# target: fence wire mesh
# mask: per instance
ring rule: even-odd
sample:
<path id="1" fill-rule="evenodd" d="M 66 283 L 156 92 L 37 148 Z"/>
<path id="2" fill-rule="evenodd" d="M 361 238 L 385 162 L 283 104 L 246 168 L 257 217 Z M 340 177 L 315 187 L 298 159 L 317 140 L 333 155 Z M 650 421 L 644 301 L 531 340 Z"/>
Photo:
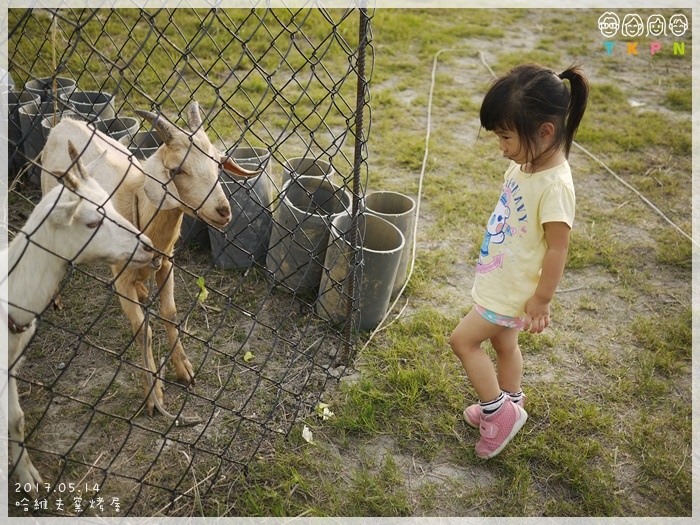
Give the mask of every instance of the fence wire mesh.
<path id="1" fill-rule="evenodd" d="M 213 145 L 247 169 L 263 169 L 261 175 L 242 181 L 221 170 L 218 178 L 231 206 L 231 223 L 217 229 L 206 222 L 203 207 L 182 201 L 187 212 L 171 259 L 177 317 L 171 318 L 157 298 L 160 284 L 151 278 L 141 308 L 152 331 L 152 347 L 163 388 L 165 409 L 179 419 L 147 415 L 147 399 L 142 382 L 146 371 L 136 336 L 120 304 L 120 297 L 108 266 L 69 264 L 51 302 L 35 313 L 38 327 L 24 353 L 24 363 L 9 362 L 9 374 L 16 377 L 26 421 L 25 445 L 44 482 L 32 498 L 19 488 L 14 460 L 10 456 L 9 511 L 15 515 L 190 515 L 195 504 L 233 515 L 237 482 L 257 457 L 269 455 L 300 418 L 313 414 L 325 391 L 343 375 L 357 341 L 359 317 L 355 268 L 362 266 L 357 249 L 340 254 L 348 269 L 339 278 L 324 258 L 332 216 L 350 216 L 349 247 L 362 242 L 355 233 L 367 176 L 368 87 L 372 58 L 369 14 L 364 9 L 79 9 L 8 9 L 8 69 L 12 83 L 8 92 L 8 241 L 15 239 L 40 199 L 41 153 L 47 136 L 62 118 L 83 119 L 125 145 L 142 164 L 163 138 L 135 110 L 149 110 L 185 129 L 192 101 L 199 104 L 203 128 Z M 179 383 L 168 362 L 174 350 L 164 328 L 164 321 L 175 323 L 177 336 L 192 363 L 196 385 L 188 387 Z M 96 115 L 101 96 L 111 101 Z M 316 220 L 322 233 L 305 228 Z M 90 108 L 80 111 L 86 97 Z"/>

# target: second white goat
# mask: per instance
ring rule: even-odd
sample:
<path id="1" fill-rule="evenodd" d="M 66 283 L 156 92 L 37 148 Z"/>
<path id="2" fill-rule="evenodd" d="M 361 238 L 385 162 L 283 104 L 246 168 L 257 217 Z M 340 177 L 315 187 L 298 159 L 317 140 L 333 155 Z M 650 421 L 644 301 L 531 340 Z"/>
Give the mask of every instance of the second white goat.
<path id="1" fill-rule="evenodd" d="M 69 140 L 65 152 L 73 162 L 61 176 L 64 185 L 56 186 L 44 196 L 34 209 L 21 230 L 10 244 L 6 254 L 0 254 L 0 261 L 9 264 L 2 274 L 8 277 L 0 282 L 3 289 L 1 297 L 7 297 L 7 303 L 0 303 L 3 317 L 1 335 L 8 343 L 9 385 L 9 432 L 14 471 L 23 489 L 35 497 L 42 480 L 24 445 L 24 414 L 19 404 L 16 377 L 24 352 L 36 329 L 36 317 L 42 314 L 50 303 L 58 285 L 70 264 L 107 264 L 129 269 L 153 264 L 158 258 L 150 240 L 116 211 L 105 191 L 90 175 L 101 166 L 101 158 L 84 168 L 73 145 Z"/>

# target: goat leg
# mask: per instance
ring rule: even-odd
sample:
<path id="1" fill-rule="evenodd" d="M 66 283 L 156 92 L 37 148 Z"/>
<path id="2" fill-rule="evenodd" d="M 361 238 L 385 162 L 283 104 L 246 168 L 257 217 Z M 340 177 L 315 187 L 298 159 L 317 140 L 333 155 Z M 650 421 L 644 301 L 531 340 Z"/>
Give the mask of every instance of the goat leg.
<path id="1" fill-rule="evenodd" d="M 29 453 L 24 445 L 24 414 L 19 405 L 17 398 L 17 391 L 16 380 L 11 376 L 8 381 L 9 391 L 9 401 L 10 423 L 9 427 L 11 442 L 12 457 L 15 462 L 15 467 L 16 473 L 23 490 L 30 487 L 28 494 L 34 498 L 38 496 L 36 488 L 37 484 L 42 485 L 43 482 L 41 477 L 31 460 Z"/>
<path id="2" fill-rule="evenodd" d="M 180 415 L 176 416 L 172 415 L 164 408 L 161 387 L 161 377 L 162 367 L 158 373 L 151 374 L 148 370 L 155 370 L 155 363 L 153 359 L 152 352 L 142 353 L 145 370 L 143 375 L 145 382 L 145 388 L 148 393 L 147 405 L 149 410 L 149 416 L 153 417 L 153 408 L 170 420 L 174 422 L 176 426 L 192 426 L 202 422 L 201 418 L 197 417 L 188 417 Z M 147 328 L 144 334 L 148 333 L 148 340 L 143 342 L 142 348 L 146 348 L 151 349 L 150 324 L 148 309 L 144 317 L 144 322 Z M 156 394 L 157 388 L 161 393 L 160 399 Z"/>
<path id="3" fill-rule="evenodd" d="M 174 284 L 172 266 L 172 262 L 167 259 L 163 259 L 161 267 L 156 273 L 156 280 L 158 285 L 160 304 L 160 311 L 168 337 L 171 351 L 170 359 L 173 364 L 176 376 L 178 382 L 186 386 L 193 386 L 195 382 L 194 369 L 187 356 L 181 343 L 177 323 L 177 312 L 174 297 Z"/>
<path id="4" fill-rule="evenodd" d="M 162 406 L 163 400 L 162 384 L 156 377 L 157 371 L 152 352 L 152 337 L 151 328 L 147 323 L 139 299 L 139 295 L 142 291 L 139 280 L 134 278 L 129 270 L 125 268 L 113 283 L 119 295 L 121 305 L 124 312 L 129 320 L 135 335 L 135 339 L 141 351 L 144 366 L 143 379 L 144 390 L 147 398 L 147 411 L 152 417 L 156 398 Z"/>
<path id="5" fill-rule="evenodd" d="M 15 463 L 15 470 L 20 483 L 23 489 L 29 488 L 28 493 L 32 498 L 38 498 L 37 485 L 43 485 L 42 478 L 30 459 L 29 453 L 24 445 L 25 434 L 24 433 L 25 423 L 24 414 L 19 403 L 19 399 L 16 381 L 12 371 L 8 379 L 8 387 L 9 393 L 8 406 L 9 416 L 8 418 L 12 457 Z M 32 329 L 21 337 L 27 341 L 31 338 Z M 16 356 L 10 355 L 11 362 L 16 360 Z M 15 372 L 19 365 L 18 361 L 15 365 Z"/>
<path id="6" fill-rule="evenodd" d="M 156 410 L 175 424 L 175 426 L 193 426 L 201 423 L 202 419 L 198 416 L 188 417 L 181 414 L 177 416 L 170 414 L 164 407 L 161 400 L 154 394 L 155 387 L 153 382 L 154 380 L 154 376 L 146 371 L 144 375 L 144 378 L 146 382 L 146 387 L 150 394 L 149 397 L 149 405 L 154 405 Z M 158 378 L 158 383 L 160 383 L 160 374 L 154 374 Z M 149 416 L 153 415 L 152 410 L 149 410 Z M 148 314 L 145 317 L 146 322 L 148 322 Z M 161 359 L 161 368 L 164 362 Z M 145 361 L 146 357 L 147 356 L 143 356 Z"/>

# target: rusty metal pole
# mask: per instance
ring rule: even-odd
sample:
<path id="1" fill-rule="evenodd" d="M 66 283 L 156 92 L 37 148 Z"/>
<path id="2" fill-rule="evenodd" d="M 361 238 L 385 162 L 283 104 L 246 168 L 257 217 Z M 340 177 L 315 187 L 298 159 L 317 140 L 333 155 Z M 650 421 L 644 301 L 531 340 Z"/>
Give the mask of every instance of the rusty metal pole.
<path id="1" fill-rule="evenodd" d="M 351 266 L 348 278 L 348 288 L 346 306 L 346 322 L 343 337 L 343 352 L 340 360 L 342 364 L 348 365 L 354 349 L 353 330 L 353 312 L 357 302 L 355 281 L 361 246 L 358 246 L 358 218 L 361 201 L 361 175 L 363 136 L 363 120 L 367 80 L 365 76 L 366 49 L 369 20 L 366 7 L 361 7 L 360 10 L 357 64 L 357 95 L 355 117 L 355 143 L 353 173 L 353 183 L 352 192 L 353 196 L 352 215 L 352 222 L 349 241 L 354 251 L 354 262 Z"/>

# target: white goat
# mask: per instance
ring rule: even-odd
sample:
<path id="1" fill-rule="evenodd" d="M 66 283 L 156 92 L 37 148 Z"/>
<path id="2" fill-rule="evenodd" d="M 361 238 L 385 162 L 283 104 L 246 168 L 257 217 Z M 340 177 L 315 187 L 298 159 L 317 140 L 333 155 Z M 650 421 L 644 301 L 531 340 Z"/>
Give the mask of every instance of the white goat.
<path id="1" fill-rule="evenodd" d="M 44 196 L 34 209 L 25 224 L 9 246 L 6 254 L 0 254 L 8 266 L 2 274 L 8 276 L 0 285 L 6 290 L 7 304 L 2 304 L 3 323 L 8 328 L 9 398 L 9 430 L 12 454 L 18 479 L 27 492 L 35 496 L 37 487 L 42 481 L 24 446 L 24 414 L 20 406 L 15 376 L 22 360 L 24 350 L 35 332 L 35 320 L 49 305 L 60 281 L 70 264 L 106 264 L 123 267 L 145 266 L 154 261 L 155 252 L 150 240 L 116 211 L 105 191 L 90 174 L 100 167 L 100 159 L 84 168 L 73 145 L 69 140 L 67 151 L 73 163 L 61 177 L 65 186 L 55 187 Z"/>
<path id="2" fill-rule="evenodd" d="M 172 267 L 172 256 L 175 244 L 179 236 L 183 214 L 197 216 L 215 227 L 222 228 L 231 220 L 231 209 L 218 178 L 220 166 L 241 177 L 255 176 L 260 172 L 245 170 L 216 150 L 203 130 L 198 104 L 194 101 L 187 109 L 189 133 L 152 112 L 136 110 L 138 114 L 151 123 L 161 136 L 163 143 L 154 154 L 141 165 L 124 146 L 81 121 L 64 119 L 52 129 L 42 154 L 42 161 L 45 170 L 62 171 L 69 161 L 62 152 L 68 139 L 75 142 L 87 163 L 105 154 L 99 181 L 111 196 L 117 210 L 153 240 L 156 249 L 165 256 L 161 267 L 155 274 L 160 303 L 160 312 L 169 340 L 172 361 L 178 382 L 187 386 L 195 384 L 194 371 L 179 339 Z M 144 381 L 148 412 L 152 416 L 154 406 L 163 414 L 172 418 L 163 407 L 163 393 L 153 356 L 151 330 L 145 321 L 142 305 L 148 298 L 147 282 L 152 272 L 148 269 L 136 269 L 119 272 L 115 270 L 115 285 L 124 311 L 130 322 L 141 350 L 145 368 Z M 47 191 L 58 181 L 47 171 L 42 173 L 42 191 Z"/>

